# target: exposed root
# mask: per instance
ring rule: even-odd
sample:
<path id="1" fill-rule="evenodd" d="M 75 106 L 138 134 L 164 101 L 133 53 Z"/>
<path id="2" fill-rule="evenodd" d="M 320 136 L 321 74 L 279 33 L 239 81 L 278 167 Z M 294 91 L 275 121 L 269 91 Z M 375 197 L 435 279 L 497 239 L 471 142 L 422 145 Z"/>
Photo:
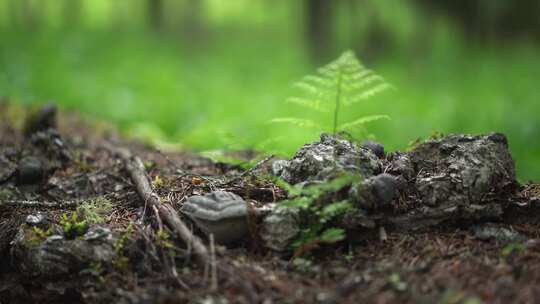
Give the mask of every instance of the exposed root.
<path id="1" fill-rule="evenodd" d="M 208 251 L 202 240 L 193 234 L 187 226 L 180 218 L 174 208 L 169 204 L 162 202 L 159 196 L 153 191 L 149 177 L 146 172 L 144 165 L 140 158 L 131 154 L 129 150 L 122 148 L 116 148 L 109 145 L 105 147 L 121 158 L 127 171 L 136 187 L 138 194 L 149 207 L 153 210 L 156 216 L 160 217 L 167 226 L 177 234 L 177 236 L 187 243 L 192 249 L 197 261 L 203 268 L 210 264 L 210 259 Z"/>

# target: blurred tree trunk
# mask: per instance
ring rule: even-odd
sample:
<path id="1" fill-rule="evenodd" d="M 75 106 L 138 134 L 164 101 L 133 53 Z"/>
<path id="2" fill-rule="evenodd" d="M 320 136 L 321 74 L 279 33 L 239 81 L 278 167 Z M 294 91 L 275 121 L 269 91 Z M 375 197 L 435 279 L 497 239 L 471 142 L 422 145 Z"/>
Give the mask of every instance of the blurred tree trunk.
<path id="1" fill-rule="evenodd" d="M 332 4 L 336 4 L 335 1 L 323 0 L 304 0 L 305 20 L 306 33 L 309 46 L 312 57 L 317 62 L 325 61 L 327 56 L 331 49 L 332 43 L 331 31 L 333 22 L 332 17 L 332 9 L 331 11 Z"/>
<path id="2" fill-rule="evenodd" d="M 464 33 L 471 38 L 481 40 L 488 40 L 503 39 L 540 37 L 540 1 L 536 0 L 506 1 L 484 0 L 441 0 L 437 1 L 429 0 L 415 0 L 430 13 L 436 12 L 451 17 L 456 23 L 460 25 Z"/>
<path id="3" fill-rule="evenodd" d="M 63 19 L 65 27 L 75 27 L 80 25 L 82 16 L 83 6 L 82 0 L 64 0 L 63 9 Z"/>
<path id="4" fill-rule="evenodd" d="M 149 26 L 153 29 L 156 30 L 160 30 L 163 28 L 164 22 L 164 1 L 162 0 L 147 0 L 147 10 Z"/>
<path id="5" fill-rule="evenodd" d="M 21 23 L 24 28 L 28 30 L 33 30 L 37 27 L 38 23 L 39 16 L 38 15 L 40 10 L 37 6 L 38 2 L 30 0 L 20 0 L 20 11 Z"/>
<path id="6" fill-rule="evenodd" d="M 208 35 L 208 29 L 205 24 L 202 17 L 203 5 L 203 1 L 199 0 L 189 0 L 184 2 L 185 9 L 181 17 L 181 31 L 188 39 L 201 41 L 205 39 Z"/>
<path id="7" fill-rule="evenodd" d="M 7 12 L 9 19 L 9 24 L 12 26 L 17 27 L 19 26 L 18 13 L 18 9 L 17 11 L 18 5 L 18 0 L 9 0 L 9 2 L 7 4 Z"/>

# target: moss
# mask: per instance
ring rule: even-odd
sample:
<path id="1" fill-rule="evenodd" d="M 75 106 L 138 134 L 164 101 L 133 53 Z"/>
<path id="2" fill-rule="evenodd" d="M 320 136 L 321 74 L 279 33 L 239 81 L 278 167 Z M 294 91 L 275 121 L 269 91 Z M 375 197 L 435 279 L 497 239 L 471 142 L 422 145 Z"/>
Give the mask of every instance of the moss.
<path id="1" fill-rule="evenodd" d="M 65 237 L 69 239 L 73 239 L 78 237 L 84 235 L 88 229 L 88 222 L 81 217 L 78 212 L 74 212 L 69 215 L 66 213 L 63 214 L 60 223 L 62 225 Z"/>
<path id="2" fill-rule="evenodd" d="M 107 199 L 102 197 L 97 198 L 93 199 L 82 202 L 80 206 L 77 209 L 77 213 L 82 217 L 90 224 L 100 224 L 106 222 L 109 218 L 112 211 L 113 205 L 111 201 Z"/>
<path id="3" fill-rule="evenodd" d="M 162 178 L 158 175 L 156 175 L 153 180 L 152 183 L 153 187 L 156 188 L 160 188 L 164 186 L 164 182 Z"/>
<path id="4" fill-rule="evenodd" d="M 0 187 L 0 205 L 2 201 L 6 201 L 12 199 L 15 195 L 14 190 L 10 189 L 11 188 L 6 188 L 2 187 L 1 189 Z"/>
<path id="5" fill-rule="evenodd" d="M 46 230 L 41 228 L 35 227 L 31 227 L 25 224 L 23 228 L 24 230 L 26 243 L 24 244 L 30 247 L 36 247 L 40 244 L 48 237 L 53 234 L 52 233 L 52 227 L 48 227 Z"/>
<path id="6" fill-rule="evenodd" d="M 175 248 L 174 244 L 171 240 L 171 237 L 169 233 L 163 229 L 159 229 L 157 233 L 155 238 L 156 246 L 165 250 L 170 250 Z M 173 252 L 174 251 L 170 252 L 173 253 Z"/>

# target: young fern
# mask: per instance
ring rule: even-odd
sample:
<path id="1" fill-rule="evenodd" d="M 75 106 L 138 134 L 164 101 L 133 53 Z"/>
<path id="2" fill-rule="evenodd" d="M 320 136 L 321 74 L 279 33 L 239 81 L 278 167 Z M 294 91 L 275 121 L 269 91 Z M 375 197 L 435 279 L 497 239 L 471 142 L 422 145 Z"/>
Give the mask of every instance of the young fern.
<path id="1" fill-rule="evenodd" d="M 391 88 L 391 85 L 386 82 L 383 77 L 366 68 L 361 64 L 352 51 L 346 51 L 336 60 L 318 69 L 317 75 L 307 75 L 293 85 L 303 91 L 305 97 L 290 97 L 287 101 L 319 112 L 326 113 L 333 111 L 333 120 L 331 128 L 319 124 L 312 120 L 295 117 L 285 117 L 272 119 L 271 122 L 278 123 L 288 123 L 300 127 L 309 128 L 313 128 L 325 131 L 331 131 L 335 134 L 340 131 L 346 131 L 363 125 L 370 122 L 382 119 L 389 119 L 388 115 L 376 115 L 364 116 L 352 121 L 340 124 L 339 117 L 342 108 L 349 106 L 368 99 Z"/>

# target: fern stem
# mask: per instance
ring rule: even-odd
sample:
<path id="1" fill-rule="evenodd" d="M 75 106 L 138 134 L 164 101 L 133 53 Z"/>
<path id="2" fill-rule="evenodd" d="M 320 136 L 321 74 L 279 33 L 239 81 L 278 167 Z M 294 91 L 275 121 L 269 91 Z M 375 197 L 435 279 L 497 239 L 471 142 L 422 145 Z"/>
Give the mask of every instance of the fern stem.
<path id="1" fill-rule="evenodd" d="M 340 67 L 338 76 L 337 89 L 336 97 L 335 101 L 334 118 L 333 128 L 333 132 L 334 136 L 337 132 L 338 120 L 338 115 L 340 107 L 341 92 L 342 80 L 342 68 Z"/>

